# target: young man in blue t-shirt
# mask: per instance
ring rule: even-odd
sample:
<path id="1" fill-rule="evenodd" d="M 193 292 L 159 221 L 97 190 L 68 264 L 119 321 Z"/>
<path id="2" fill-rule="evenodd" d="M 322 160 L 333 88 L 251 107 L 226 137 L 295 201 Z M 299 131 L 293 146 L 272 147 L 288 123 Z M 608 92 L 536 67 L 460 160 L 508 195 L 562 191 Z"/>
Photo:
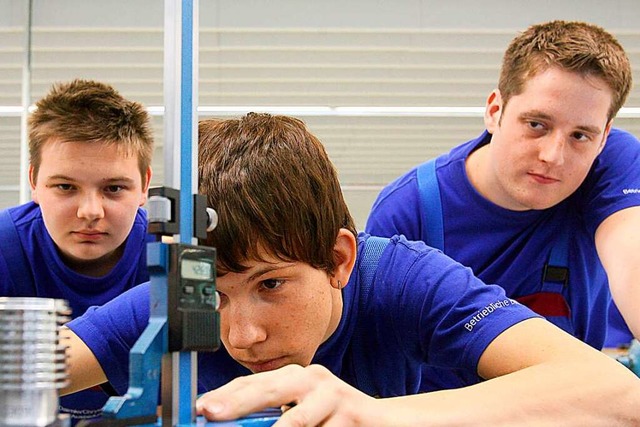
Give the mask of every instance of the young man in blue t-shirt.
<path id="1" fill-rule="evenodd" d="M 632 75 L 629 59 L 617 40 L 598 26 L 579 22 L 555 21 L 532 26 L 512 40 L 504 56 L 498 87 L 488 96 L 484 119 L 487 130 L 478 137 L 435 159 L 434 179 L 427 178 L 427 165 L 415 168 L 388 185 L 376 199 L 366 225 L 367 232 L 384 236 L 402 234 L 412 240 L 423 240 L 470 268 L 484 281 L 502 286 L 510 297 L 518 300 L 583 341 L 598 349 L 606 343 L 608 310 L 612 296 L 635 336 L 640 336 L 640 213 L 640 141 L 629 133 L 612 127 L 613 119 L 626 100 L 631 87 Z M 608 341 L 609 346 L 631 341 L 632 335 L 628 333 Z M 433 226 L 438 219 L 443 222 L 435 231 Z M 435 196 L 426 189 L 435 187 Z"/>
<path id="2" fill-rule="evenodd" d="M 146 212 L 140 208 L 145 202 L 151 174 L 150 164 L 153 151 L 153 139 L 149 115 L 141 104 L 127 100 L 109 85 L 90 80 L 75 80 L 54 85 L 48 94 L 36 103 L 36 109 L 29 116 L 30 181 L 33 201 L 0 212 L 0 239 L 3 243 L 0 252 L 0 295 L 12 297 L 37 297 L 60 298 L 68 301 L 74 317 L 82 315 L 88 307 L 103 304 L 132 287 L 149 280 L 146 265 Z M 63 398 L 61 412 L 69 412 L 74 420 L 97 416 L 108 397 L 101 389 Z"/>
<path id="3" fill-rule="evenodd" d="M 266 407 L 296 403 L 279 421 L 298 420 L 295 425 L 476 425 L 479 419 L 499 423 L 553 424 L 560 418 L 565 424 L 582 425 L 597 419 L 603 425 L 640 422 L 640 382 L 629 369 L 566 334 L 505 294 L 501 287 L 481 283 L 470 270 L 422 243 L 395 236 L 388 240 L 357 233 L 340 188 L 336 172 L 319 140 L 297 119 L 253 113 L 239 119 L 201 121 L 199 132 L 200 190 L 221 218 L 216 229 L 209 233 L 206 244 L 217 248 L 216 285 L 220 298 L 220 333 L 223 349 L 198 355 L 198 393 L 231 384 L 202 396 L 197 404 L 199 413 L 216 420 L 232 418 Z M 70 322 L 63 333 L 69 340 L 70 386 L 64 393 L 109 381 L 120 394 L 127 391 L 129 374 L 128 352 L 149 322 L 149 288 L 144 284 Z M 458 390 L 422 394 L 421 373 L 424 365 L 456 370 L 467 386 Z"/>

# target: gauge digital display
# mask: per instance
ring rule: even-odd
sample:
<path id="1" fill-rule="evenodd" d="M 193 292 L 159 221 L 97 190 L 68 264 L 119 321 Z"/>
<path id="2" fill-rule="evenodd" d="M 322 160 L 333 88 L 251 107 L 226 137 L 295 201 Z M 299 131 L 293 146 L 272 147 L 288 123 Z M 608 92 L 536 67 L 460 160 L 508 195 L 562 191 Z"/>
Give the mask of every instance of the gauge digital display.
<path id="1" fill-rule="evenodd" d="M 186 258 L 181 259 L 181 278 L 189 280 L 213 280 L 212 273 L 213 271 L 211 263 L 203 260 L 198 260 Z"/>

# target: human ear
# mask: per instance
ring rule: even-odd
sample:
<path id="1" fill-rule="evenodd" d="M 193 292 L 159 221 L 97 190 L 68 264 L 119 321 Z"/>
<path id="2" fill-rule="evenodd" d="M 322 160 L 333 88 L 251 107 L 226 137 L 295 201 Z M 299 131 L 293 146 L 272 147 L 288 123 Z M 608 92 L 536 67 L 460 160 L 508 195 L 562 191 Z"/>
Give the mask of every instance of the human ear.
<path id="1" fill-rule="evenodd" d="M 608 136 L 612 127 L 613 119 L 611 119 L 607 124 L 604 131 L 602 140 L 598 149 L 598 154 L 600 154 L 604 148 L 605 147 Z"/>
<path id="2" fill-rule="evenodd" d="M 503 105 L 501 95 L 499 90 L 495 88 L 488 97 L 486 103 L 484 117 L 485 127 L 489 133 L 494 133 L 495 129 L 499 126 L 502 109 Z"/>
<path id="3" fill-rule="evenodd" d="M 150 166 L 149 166 L 145 174 L 142 191 L 143 195 L 139 206 L 143 206 L 146 202 L 148 197 L 148 191 L 150 184 L 150 183 L 152 176 L 152 170 Z"/>
<path id="4" fill-rule="evenodd" d="M 334 247 L 334 257 L 336 261 L 336 265 L 332 275 L 331 284 L 334 288 L 339 289 L 343 288 L 348 283 L 350 275 L 354 267 L 357 253 L 357 246 L 356 239 L 352 232 L 344 228 L 341 228 L 338 233 Z"/>
<path id="5" fill-rule="evenodd" d="M 38 201 L 38 200 L 36 188 L 36 177 L 34 173 L 34 166 L 30 164 L 29 167 L 29 173 L 28 171 L 29 178 L 29 182 L 31 190 L 32 199 L 37 205 Z"/>

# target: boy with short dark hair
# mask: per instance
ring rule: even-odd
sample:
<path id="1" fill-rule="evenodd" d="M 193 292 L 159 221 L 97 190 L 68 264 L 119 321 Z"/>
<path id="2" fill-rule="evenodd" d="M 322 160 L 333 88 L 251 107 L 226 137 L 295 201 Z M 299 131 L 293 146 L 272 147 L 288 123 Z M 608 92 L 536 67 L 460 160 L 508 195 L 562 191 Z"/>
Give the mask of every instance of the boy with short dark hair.
<path id="1" fill-rule="evenodd" d="M 482 283 L 470 270 L 421 242 L 410 242 L 400 235 L 387 240 L 357 233 L 342 194 L 336 172 L 319 140 L 296 118 L 253 113 L 239 119 L 201 121 L 199 134 L 200 190 L 219 214 L 218 228 L 209 233 L 207 243 L 218 250 L 216 286 L 220 296 L 221 350 L 199 355 L 198 393 L 231 384 L 200 397 L 197 410 L 211 419 L 230 419 L 267 406 L 297 405 L 285 412 L 280 422 L 299 421 L 293 425 L 476 425 L 479 419 L 498 424 L 518 422 L 536 424 L 562 422 L 579 426 L 597 419 L 602 424 L 639 422 L 640 382 L 627 368 L 571 337 L 507 296 L 500 287 Z M 70 391 L 108 381 L 122 394 L 128 389 L 128 352 L 149 322 L 149 287 L 142 285 L 72 321 L 64 331 L 70 342 Z M 424 365 L 460 371 L 466 387 L 454 391 L 422 393 L 421 374 Z"/>

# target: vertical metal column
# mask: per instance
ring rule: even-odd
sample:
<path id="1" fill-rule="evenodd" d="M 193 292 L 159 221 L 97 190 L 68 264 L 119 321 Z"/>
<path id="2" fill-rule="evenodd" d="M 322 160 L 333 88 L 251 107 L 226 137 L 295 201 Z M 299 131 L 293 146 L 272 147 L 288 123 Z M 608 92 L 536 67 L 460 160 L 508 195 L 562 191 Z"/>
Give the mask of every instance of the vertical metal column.
<path id="1" fill-rule="evenodd" d="M 198 48 L 198 13 L 197 0 L 165 0 L 165 40 L 164 87 L 165 107 L 164 124 L 165 144 L 164 148 L 165 160 L 165 186 L 180 189 L 180 234 L 173 237 L 181 243 L 196 244 L 193 227 L 193 194 L 197 194 L 197 169 L 198 165 L 197 152 Z M 163 381 L 162 388 L 162 426 L 189 425 L 195 423 L 195 400 L 197 392 L 197 358 L 195 352 L 175 352 L 164 355 L 162 366 L 162 376 L 166 379 L 171 378 L 171 382 Z"/>
<path id="2" fill-rule="evenodd" d="M 27 122 L 29 111 L 28 111 L 31 101 L 31 45 L 33 0 L 26 1 L 26 15 L 27 15 L 25 27 L 24 54 L 22 73 L 22 109 L 20 127 L 20 169 L 19 192 L 19 203 L 22 204 L 30 200 L 30 187 L 28 177 L 29 160 L 28 155 L 28 135 Z"/>

